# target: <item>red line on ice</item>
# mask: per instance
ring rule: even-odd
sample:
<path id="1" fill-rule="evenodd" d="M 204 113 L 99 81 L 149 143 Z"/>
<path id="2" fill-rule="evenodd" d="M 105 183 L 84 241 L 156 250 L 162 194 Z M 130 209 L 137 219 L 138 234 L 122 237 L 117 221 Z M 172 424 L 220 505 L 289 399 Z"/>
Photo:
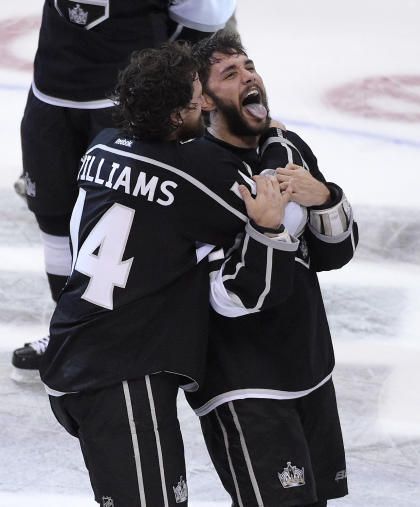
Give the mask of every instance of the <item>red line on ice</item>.
<path id="1" fill-rule="evenodd" d="M 33 63 L 32 61 L 33 55 L 31 54 L 29 59 L 22 58 L 13 51 L 12 44 L 20 37 L 27 34 L 30 31 L 39 29 L 40 21 L 39 16 L 29 16 L 25 17 L 0 20 L 0 45 L 2 48 L 0 55 L 0 66 L 11 68 L 16 70 L 31 71 Z"/>
<path id="2" fill-rule="evenodd" d="M 325 100 L 327 104 L 341 111 L 370 118 L 376 118 L 399 121 L 414 122 L 420 122 L 420 75 L 398 75 L 394 76 L 381 76 L 368 78 L 343 85 L 332 89 L 327 92 L 325 96 Z M 373 100 L 378 98 L 384 99 L 388 98 L 393 101 L 393 110 L 388 110 L 384 104 L 380 106 L 373 103 Z M 395 107 L 395 101 L 399 101 L 401 105 L 401 112 Z"/>

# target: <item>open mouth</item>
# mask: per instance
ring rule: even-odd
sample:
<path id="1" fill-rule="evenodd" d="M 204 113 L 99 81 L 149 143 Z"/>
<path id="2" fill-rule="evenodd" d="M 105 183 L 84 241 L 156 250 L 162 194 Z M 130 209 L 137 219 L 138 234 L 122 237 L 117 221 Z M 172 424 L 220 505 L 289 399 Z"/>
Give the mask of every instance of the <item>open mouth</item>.
<path id="1" fill-rule="evenodd" d="M 265 119 L 267 115 L 267 110 L 262 104 L 262 98 L 261 94 L 258 90 L 254 88 L 246 93 L 245 97 L 242 102 L 243 108 L 254 118 L 260 120 Z"/>
<path id="2" fill-rule="evenodd" d="M 253 104 L 255 103 L 260 104 L 261 102 L 261 96 L 258 90 L 257 89 L 253 89 L 249 91 L 248 91 L 245 97 L 242 102 L 242 105 L 245 106 L 249 104 Z"/>

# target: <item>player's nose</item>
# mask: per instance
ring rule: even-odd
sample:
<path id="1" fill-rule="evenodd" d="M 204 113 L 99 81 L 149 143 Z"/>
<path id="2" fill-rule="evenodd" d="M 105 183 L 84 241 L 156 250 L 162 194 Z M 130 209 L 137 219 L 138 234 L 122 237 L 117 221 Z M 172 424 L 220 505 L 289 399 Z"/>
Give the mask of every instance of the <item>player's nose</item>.
<path id="1" fill-rule="evenodd" d="M 247 83 L 252 82 L 256 80 L 256 76 L 254 71 L 244 68 L 243 68 L 241 73 L 243 81 Z"/>

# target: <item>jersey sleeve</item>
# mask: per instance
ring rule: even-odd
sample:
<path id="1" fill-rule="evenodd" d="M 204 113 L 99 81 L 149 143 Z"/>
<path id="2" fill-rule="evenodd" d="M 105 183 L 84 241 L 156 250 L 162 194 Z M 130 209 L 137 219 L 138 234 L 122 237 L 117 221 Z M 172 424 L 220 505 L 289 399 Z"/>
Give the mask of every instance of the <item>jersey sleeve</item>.
<path id="1" fill-rule="evenodd" d="M 185 224 L 185 230 L 197 242 L 218 245 L 219 249 L 210 253 L 211 265 L 211 303 L 216 311 L 227 316 L 234 317 L 258 311 L 275 304 L 287 297 L 291 290 L 292 285 L 295 255 L 299 244 L 298 240 L 287 233 L 270 237 L 258 226 L 248 220 L 245 205 L 238 189 L 238 184 L 245 184 L 253 196 L 256 192 L 251 169 L 238 157 L 225 148 L 221 148 L 217 144 L 204 141 L 180 146 L 186 173 L 198 180 L 190 187 L 191 194 L 188 199 L 180 200 L 188 203 L 188 207 L 178 210 Z M 200 252 L 200 259 L 207 250 L 202 246 Z"/>
<path id="2" fill-rule="evenodd" d="M 338 269 L 345 265 L 353 258 L 358 242 L 358 224 L 354 221 L 352 208 L 341 188 L 332 183 L 326 183 L 333 197 L 331 201 L 322 207 L 312 207 L 309 212 L 309 222 L 306 229 L 305 235 L 310 253 L 312 268 L 319 271 Z"/>
<path id="3" fill-rule="evenodd" d="M 294 260 L 299 241 L 284 231 L 272 237 L 266 236 L 253 222 L 247 222 L 244 233 L 238 235 L 232 248 L 225 253 L 223 247 L 209 254 L 210 274 L 210 302 L 214 310 L 220 314 L 229 317 L 236 317 L 258 312 L 279 303 L 288 297 L 292 289 L 294 273 Z"/>
<path id="4" fill-rule="evenodd" d="M 261 164 L 261 170 L 268 169 L 275 169 L 279 167 L 284 167 L 289 163 L 293 163 L 301 166 L 310 172 L 313 177 L 324 183 L 325 179 L 318 167 L 317 159 L 308 145 L 296 134 L 290 131 L 284 131 L 279 128 L 272 127 L 264 133 L 260 140 Z"/>
<path id="5" fill-rule="evenodd" d="M 188 40 L 194 42 L 225 27 L 226 23 L 233 14 L 236 6 L 236 0 L 179 0 L 175 1 L 171 1 L 168 9 L 168 13 L 170 21 L 169 32 L 170 30 L 170 41 L 178 39 Z"/>
<path id="6" fill-rule="evenodd" d="M 329 202 L 322 206 L 316 206 L 308 208 L 308 220 L 304 232 L 308 247 L 311 261 L 311 267 L 317 271 L 337 269 L 349 262 L 353 256 L 358 242 L 358 228 L 353 216 L 352 207 L 340 187 L 333 183 L 327 182 L 318 167 L 317 159 L 310 148 L 297 134 L 277 128 L 270 128 L 261 140 L 262 169 L 273 169 L 277 167 L 284 167 L 288 162 L 300 165 L 310 172 L 313 177 L 326 184 L 330 191 L 331 197 Z"/>
<path id="7" fill-rule="evenodd" d="M 238 233 L 243 231 L 248 219 L 245 205 L 237 189 L 238 184 L 244 184 L 252 191 L 250 184 L 252 174 L 248 176 L 243 173 L 243 162 L 228 150 L 204 140 L 196 140 L 192 142 L 179 145 L 179 166 L 183 173 L 183 179 L 189 183 L 176 190 L 183 194 L 177 202 L 177 215 L 188 238 L 198 242 L 226 247 L 232 244 L 232 240 Z"/>

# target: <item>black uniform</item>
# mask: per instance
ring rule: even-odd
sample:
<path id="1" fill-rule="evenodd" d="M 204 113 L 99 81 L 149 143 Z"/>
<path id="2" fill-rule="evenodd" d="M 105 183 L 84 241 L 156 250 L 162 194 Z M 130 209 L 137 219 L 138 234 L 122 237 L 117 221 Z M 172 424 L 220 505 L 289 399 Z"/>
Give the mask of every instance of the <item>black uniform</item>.
<path id="1" fill-rule="evenodd" d="M 209 346 L 205 381 L 197 392 L 187 394 L 188 401 L 199 415 L 210 454 L 226 488 L 236 505 L 255 506 L 301 505 L 315 501 L 317 496 L 323 500 L 346 494 L 345 463 L 340 428 L 331 376 L 334 365 L 333 347 L 316 271 L 336 269 L 347 263 L 353 256 L 358 239 L 357 226 L 353 219 L 351 209 L 341 189 L 328 182 L 333 200 L 325 206 L 310 209 L 306 226 L 300 236 L 290 293 L 287 298 L 259 313 L 250 312 L 245 308 L 239 316 L 221 304 L 213 304 L 219 313 L 211 312 Z M 262 168 L 284 167 L 289 161 L 304 166 L 318 180 L 326 182 L 318 168 L 317 161 L 309 147 L 293 132 L 271 129 L 262 140 Z M 287 469 L 289 460 L 291 465 L 307 471 L 305 484 L 283 486 L 277 475 Z M 223 281 L 226 288 L 235 281 L 235 268 L 227 263 L 218 279 Z M 263 431 L 267 431 L 267 441 L 261 441 Z M 330 459 L 324 457 L 325 448 L 329 448 Z M 216 261 L 214 269 L 220 269 L 220 261 Z M 264 426 L 268 416 L 273 420 Z M 273 400 L 282 400 L 279 406 Z M 286 410 L 289 416 L 279 414 Z M 317 402 L 320 410 L 314 408 Z"/>
<path id="2" fill-rule="evenodd" d="M 133 51 L 157 46 L 169 40 L 181 39 L 194 42 L 223 27 L 235 10 L 235 0 L 176 0 L 65 0 L 45 0 L 34 67 L 34 78 L 28 97 L 21 125 L 23 171 L 28 207 L 35 215 L 40 228 L 44 249 L 45 264 L 52 297 L 56 301 L 71 269 L 71 257 L 68 242 L 70 216 L 78 194 L 76 178 L 79 160 L 93 138 L 103 129 L 113 126 L 113 103 L 108 97 L 115 87 L 119 71 L 125 67 Z M 16 350 L 13 356 L 13 363 L 17 368 L 38 369 L 39 351 L 43 352 L 48 336 L 39 341 Z"/>
<path id="3" fill-rule="evenodd" d="M 71 0 L 45 0 L 38 47 L 34 67 L 34 85 L 39 94 L 59 99 L 77 102 L 104 101 L 107 95 L 113 88 L 117 79 L 118 71 L 126 66 L 133 51 L 150 47 L 157 47 L 162 43 L 169 40 L 174 33 L 173 18 L 181 21 L 190 28 L 188 33 L 178 31 L 177 37 L 186 40 L 196 40 L 222 28 L 234 10 L 234 2 L 228 1 L 229 6 L 224 6 L 223 2 L 215 3 L 209 8 L 209 14 L 214 16 L 209 25 L 194 23 L 198 11 L 203 10 L 202 1 L 181 1 L 171 8 L 169 0 L 149 0 L 135 1 L 91 0 L 86 2 Z M 179 17 L 180 8 L 183 16 Z M 191 29 L 196 28 L 195 35 Z"/>
<path id="4" fill-rule="evenodd" d="M 150 143 L 124 138 L 115 129 L 107 129 L 96 138 L 84 157 L 78 175 L 80 191 L 71 220 L 71 237 L 73 249 L 73 271 L 62 294 L 51 322 L 51 342 L 47 350 L 41 371 L 43 381 L 49 388 L 62 392 L 70 392 L 102 387 L 116 382 L 164 370 L 180 374 L 198 381 L 200 377 L 207 331 L 208 295 L 208 265 L 197 263 L 196 242 L 221 245 L 230 247 L 236 234 L 244 229 L 247 219 L 242 201 L 231 188 L 237 180 L 242 181 L 243 162 L 237 155 L 207 138 L 184 143 Z M 275 280 L 289 279 L 297 243 L 284 243 L 268 238 L 248 225 L 246 236 L 251 245 L 249 255 L 265 266 L 267 249 L 273 247 Z M 291 284 L 277 283 L 270 286 L 274 293 L 265 298 L 266 304 L 273 304 L 280 292 L 289 293 Z M 254 278 L 258 289 L 258 277 L 266 281 L 265 267 Z M 244 283 L 239 276 L 236 286 L 243 290 Z"/>
<path id="5" fill-rule="evenodd" d="M 173 9 L 182 9 L 184 24 L 190 27 L 187 32 L 177 31 L 176 36 L 188 40 L 197 40 L 222 27 L 232 13 L 234 5 L 227 9 L 223 2 L 212 4 L 210 12 L 215 18 L 209 26 L 193 22 L 205 3 L 185 1 L 171 7 L 168 0 L 117 1 L 107 0 L 91 0 L 87 2 L 70 0 L 46 0 L 44 5 L 38 45 L 34 65 L 34 78 L 22 124 L 22 139 L 24 168 L 28 189 L 28 202 L 30 209 L 39 215 L 55 216 L 71 213 L 77 194 L 75 175 L 78 160 L 94 136 L 104 128 L 112 126 L 111 109 L 113 103 L 107 98 L 114 88 L 117 80 L 118 72 L 126 66 L 134 50 L 158 46 L 172 37 L 175 29 L 171 15 Z"/>
<path id="6" fill-rule="evenodd" d="M 246 229 L 242 242 L 248 245 L 246 257 L 238 257 L 236 248 L 227 264 L 246 261 L 247 266 L 230 289 L 249 299 L 251 290 L 264 297 L 259 309 L 289 294 L 297 241 L 285 242 L 269 238 L 247 222 L 243 202 L 234 190 L 236 183 L 244 182 L 243 171 L 248 171 L 240 157 L 208 138 L 182 143 L 159 143 L 135 141 L 122 136 L 115 129 L 107 129 L 96 138 L 82 160 L 78 175 L 80 191 L 71 220 L 73 263 L 72 273 L 59 299 L 50 326 L 50 342 L 41 364 L 40 373 L 49 393 L 54 413 L 70 433 L 79 437 L 97 501 L 104 497 L 113 498 L 117 505 L 135 507 L 145 494 L 152 498 L 151 505 L 162 505 L 156 496 L 156 489 L 167 492 L 170 506 L 184 496 L 185 468 L 174 399 L 174 384 L 189 384 L 188 389 L 194 389 L 202 378 L 207 345 L 209 282 L 207 262 L 199 262 L 205 252 L 212 249 L 205 244 L 219 244 L 227 249 L 233 244 L 234 236 Z M 151 477 L 141 486 L 133 479 L 121 480 L 112 465 L 104 471 L 103 463 L 113 463 L 126 477 L 135 478 L 146 472 L 141 465 L 141 453 L 145 453 Z M 163 437 L 157 428 L 167 428 L 168 423 L 174 438 Z M 111 413 L 112 423 L 104 425 L 104 413 Z M 143 444 L 149 440 L 154 434 L 157 442 L 151 447 Z M 122 453 L 128 447 L 135 453 Z M 160 477 L 162 488 L 155 486 Z M 255 270 L 251 280 L 248 273 Z"/>
<path id="7" fill-rule="evenodd" d="M 68 0 L 46 0 L 44 5 L 38 45 L 34 63 L 34 77 L 22 123 L 22 138 L 23 162 L 26 178 L 29 209 L 41 216 L 69 216 L 77 196 L 76 173 L 78 161 L 90 142 L 103 128 L 112 126 L 112 103 L 107 97 L 114 88 L 119 70 L 125 67 L 133 50 L 157 46 L 168 39 L 167 1 L 163 0 L 140 2 L 75 2 Z M 41 229 L 50 234 L 57 234 L 50 224 L 41 218 Z M 68 218 L 63 224 L 57 235 L 68 235 Z"/>

